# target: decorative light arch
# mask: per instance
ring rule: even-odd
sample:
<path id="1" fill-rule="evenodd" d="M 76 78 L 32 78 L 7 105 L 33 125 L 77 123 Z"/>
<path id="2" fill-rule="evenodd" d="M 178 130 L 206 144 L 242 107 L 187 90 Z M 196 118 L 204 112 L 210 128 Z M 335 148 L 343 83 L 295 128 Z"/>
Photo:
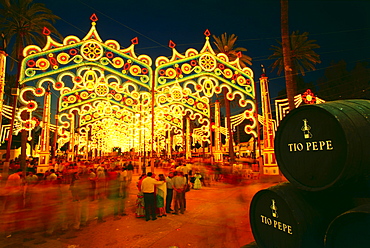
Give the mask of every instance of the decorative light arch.
<path id="1" fill-rule="evenodd" d="M 137 38 L 132 39 L 129 48 L 122 48 L 116 40 L 102 41 L 96 29 L 97 18 L 95 14 L 91 17 L 92 25 L 87 35 L 82 39 L 72 35 L 68 36 L 60 43 L 52 39 L 48 30 L 44 30 L 48 43 L 42 48 L 32 44 L 23 50 L 24 59 L 21 65 L 20 85 L 23 85 L 19 97 L 22 106 L 18 109 L 17 120 L 20 124 L 18 129 L 32 130 L 40 123 L 32 114 L 40 107 L 37 99 L 25 97 L 27 92 L 38 98 L 51 96 L 51 90 L 58 93 L 57 133 L 59 146 L 69 142 L 81 149 L 94 148 L 109 150 L 113 144 L 126 150 L 139 144 L 138 135 L 135 131 L 140 125 L 142 132 L 152 133 L 141 142 L 150 144 L 158 151 L 167 145 L 165 138 L 169 132 L 173 132 L 178 143 L 183 144 L 184 116 L 197 121 L 201 126 L 193 130 L 193 139 L 198 139 L 204 142 L 210 142 L 211 128 L 210 98 L 227 89 L 227 99 L 231 101 L 238 97 L 239 106 L 245 110 L 237 119 L 233 125 L 240 123 L 241 118 L 249 119 L 251 123 L 245 126 L 246 133 L 256 136 L 256 117 L 255 90 L 252 70 L 247 67 L 241 68 L 239 58 L 231 62 L 224 53 L 215 54 L 209 42 L 210 31 L 205 32 L 205 43 L 201 51 L 191 48 L 183 54 L 179 53 L 174 42 L 169 43 L 173 53 L 170 59 L 160 55 L 156 60 L 154 66 L 149 55 L 136 55 L 134 49 L 138 42 Z M 120 141 L 117 137 L 122 137 Z"/>

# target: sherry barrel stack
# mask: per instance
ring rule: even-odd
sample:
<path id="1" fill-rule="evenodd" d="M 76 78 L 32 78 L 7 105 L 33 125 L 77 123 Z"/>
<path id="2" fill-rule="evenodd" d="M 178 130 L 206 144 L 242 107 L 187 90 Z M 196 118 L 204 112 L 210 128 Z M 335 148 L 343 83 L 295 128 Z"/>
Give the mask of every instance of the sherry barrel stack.
<path id="1" fill-rule="evenodd" d="M 251 202 L 250 209 L 250 223 L 254 237 L 259 247 L 264 248 L 324 248 L 324 237 L 326 232 L 326 228 L 334 218 L 338 215 L 354 206 L 354 202 L 351 195 L 346 192 L 334 192 L 329 195 L 324 192 L 312 192 L 304 191 L 299 189 L 289 182 L 285 182 L 260 191 L 255 194 Z"/>
<path id="2" fill-rule="evenodd" d="M 325 243 L 327 248 L 337 248 L 360 247 L 370 247 L 370 204 L 366 204 L 355 208 L 343 213 L 334 219 L 328 228 L 325 238 Z"/>
<path id="3" fill-rule="evenodd" d="M 347 244 L 350 237 L 342 233 L 365 229 L 367 234 L 370 229 L 369 213 L 360 206 L 362 217 L 368 216 L 360 221 L 349 221 L 353 209 L 369 201 L 370 155 L 370 100 L 343 100 L 314 105 L 306 105 L 293 110 L 283 119 L 278 128 L 275 139 L 275 152 L 278 165 L 281 171 L 289 181 L 257 192 L 251 201 L 250 212 L 251 228 L 257 244 L 261 248 L 305 248 L 344 247 L 337 244 Z M 364 236 L 360 241 L 366 244 L 370 243 L 369 234 Z M 359 247 L 353 239 L 350 247 Z M 361 214 L 355 214 L 356 218 Z"/>
<path id="4" fill-rule="evenodd" d="M 292 183 L 303 190 L 312 191 L 319 191 L 335 187 L 346 185 L 362 179 L 364 175 L 368 175 L 370 166 L 370 101 L 366 100 L 344 100 L 320 104 L 302 106 L 292 111 L 282 120 L 277 131 L 275 139 L 275 153 L 279 168 L 287 179 Z"/>

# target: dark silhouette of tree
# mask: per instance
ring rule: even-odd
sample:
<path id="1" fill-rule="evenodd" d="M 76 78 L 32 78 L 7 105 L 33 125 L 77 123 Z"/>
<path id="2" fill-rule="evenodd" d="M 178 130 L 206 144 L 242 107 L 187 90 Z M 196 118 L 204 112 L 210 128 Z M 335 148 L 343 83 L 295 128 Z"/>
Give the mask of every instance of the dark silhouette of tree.
<path id="1" fill-rule="evenodd" d="M 324 76 L 318 79 L 318 88 L 319 86 L 318 96 L 323 99 L 328 101 L 330 100 L 353 99 L 370 99 L 370 67 L 368 62 L 358 62 L 352 70 L 348 70 L 347 67 L 346 61 L 342 60 L 336 63 L 332 62 L 330 67 L 327 68 L 324 73 Z"/>
<path id="2" fill-rule="evenodd" d="M 21 63 L 23 48 L 31 44 L 39 44 L 42 48 L 46 43 L 45 35 L 43 35 L 43 29 L 44 27 L 48 28 L 51 32 L 57 36 L 56 38 L 62 39 L 62 37 L 53 25 L 60 17 L 54 15 L 50 9 L 46 8 L 44 4 L 40 3 L 33 3 L 33 0 L 0 0 L 0 32 L 2 32 L 7 45 L 6 50 L 10 50 L 10 55 L 13 59 L 11 62 L 11 70 L 13 69 L 15 62 Z"/>
<path id="3" fill-rule="evenodd" d="M 292 71 L 291 50 L 289 36 L 288 13 L 288 0 L 281 0 L 281 33 L 282 43 L 281 41 L 282 49 L 282 53 L 283 68 L 285 73 L 286 87 L 287 94 L 289 105 L 289 109 L 291 110 L 295 108 L 294 99 L 295 94 L 296 96 L 296 86 L 293 79 Z"/>
<path id="4" fill-rule="evenodd" d="M 320 57 L 313 49 L 319 48 L 318 44 L 314 44 L 315 40 L 308 40 L 308 32 L 301 34 L 297 31 L 292 33 L 290 37 L 291 45 L 292 49 L 291 53 L 292 61 L 292 68 L 294 83 L 295 90 L 295 95 L 302 93 L 309 88 L 313 91 L 315 91 L 314 83 L 305 83 L 303 76 L 305 76 L 305 72 L 315 70 L 315 64 L 321 63 Z M 274 69 L 278 70 L 278 74 L 279 76 L 284 69 L 283 53 L 282 50 L 281 42 L 277 41 L 281 46 L 273 46 L 272 50 L 275 52 L 268 58 L 272 59 L 276 59 L 274 63 L 270 66 Z M 283 90 L 278 93 L 278 98 L 287 98 L 287 89 L 285 88 L 283 93 Z"/>
<path id="5" fill-rule="evenodd" d="M 315 64 L 321 63 L 320 56 L 313 50 L 321 47 L 319 45 L 315 44 L 316 40 L 308 40 L 309 32 L 304 32 L 303 34 L 299 34 L 299 31 L 294 31 L 290 37 L 292 64 L 293 77 L 300 74 L 304 76 L 306 71 L 311 71 L 315 70 Z M 268 58 L 276 60 L 271 66 L 273 70 L 276 69 L 278 70 L 277 74 L 280 75 L 284 68 L 284 63 L 283 59 L 282 46 L 280 41 L 276 41 L 279 43 L 279 46 L 273 46 L 272 50 L 275 52 Z"/>
<path id="6" fill-rule="evenodd" d="M 44 26 L 54 34 L 61 38 L 62 37 L 52 24 L 53 23 L 60 18 L 52 13 L 50 9 L 46 8 L 44 4 L 40 3 L 33 3 L 33 0 L 0 0 L 0 32 L 3 34 L 4 42 L 7 46 L 2 48 L 12 57 L 10 69 L 11 71 L 14 67 L 15 63 L 17 63 L 17 80 L 15 81 L 15 85 L 9 86 L 12 88 L 18 88 L 19 84 L 20 66 L 23 59 L 23 50 L 27 45 L 36 44 L 43 46 L 46 42 L 45 36 L 43 33 Z M 21 167 L 25 168 L 27 133 L 22 129 L 21 156 Z M 17 97 L 18 96 L 14 96 L 12 118 L 7 150 L 10 150 L 10 146 L 12 141 L 12 135 Z M 9 162 L 9 152 L 7 152 L 6 162 Z M 4 172 L 7 172 L 8 168 L 4 168 Z"/>

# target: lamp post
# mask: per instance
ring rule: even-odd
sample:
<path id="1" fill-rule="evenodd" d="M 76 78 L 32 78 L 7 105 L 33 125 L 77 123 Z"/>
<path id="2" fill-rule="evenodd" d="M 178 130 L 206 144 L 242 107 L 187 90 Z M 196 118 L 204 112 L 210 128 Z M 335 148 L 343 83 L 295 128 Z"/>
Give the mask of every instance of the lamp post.
<path id="1" fill-rule="evenodd" d="M 139 118 L 139 139 L 138 148 L 139 166 L 139 170 L 140 172 L 142 168 L 141 153 L 141 142 L 142 130 L 142 126 L 141 115 L 140 113 L 136 113 L 135 115 L 138 120 Z"/>
<path id="2" fill-rule="evenodd" d="M 144 141 L 142 142 L 144 142 L 143 147 L 143 153 L 144 151 L 143 158 L 143 173 L 146 173 L 146 166 L 147 168 L 146 163 L 146 148 L 145 135 L 146 131 L 145 133 L 145 126 L 144 124 L 143 130 L 143 134 L 144 138 L 143 136 Z"/>
<path id="3" fill-rule="evenodd" d="M 132 132 L 132 141 L 131 145 L 133 150 L 132 151 L 132 157 L 133 161 L 135 159 L 135 155 L 136 151 L 135 146 L 136 132 L 135 134 L 136 120 L 136 115 L 133 121 Z"/>
<path id="4" fill-rule="evenodd" d="M 55 128 L 54 137 L 53 148 L 53 152 L 52 156 L 53 158 L 53 162 L 56 162 L 57 154 L 57 145 L 58 133 L 58 129 L 59 113 L 59 97 L 57 101 L 57 106 L 55 118 L 55 123 L 56 121 Z"/>

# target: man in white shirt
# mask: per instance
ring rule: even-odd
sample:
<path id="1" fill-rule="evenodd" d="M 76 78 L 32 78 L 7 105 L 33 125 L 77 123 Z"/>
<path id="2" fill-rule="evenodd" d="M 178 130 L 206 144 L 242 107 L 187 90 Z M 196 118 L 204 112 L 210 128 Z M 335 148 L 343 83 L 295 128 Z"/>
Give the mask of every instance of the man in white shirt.
<path id="1" fill-rule="evenodd" d="M 166 181 L 157 181 L 155 178 L 155 174 L 151 173 L 153 172 L 148 172 L 146 177 L 142 182 L 141 187 L 141 191 L 142 191 L 144 195 L 145 213 L 146 217 L 146 221 L 150 220 L 150 216 L 152 216 L 152 220 L 156 220 L 156 214 L 155 197 L 154 193 L 155 189 L 155 185 L 159 185 L 164 183 Z"/>
<path id="2" fill-rule="evenodd" d="M 180 210 L 181 214 L 185 213 L 184 212 L 185 206 L 185 192 L 186 178 L 184 177 L 182 172 L 175 172 L 175 176 L 172 178 L 172 182 L 174 193 L 174 204 L 175 212 L 171 213 L 178 215 Z"/>
<path id="3" fill-rule="evenodd" d="M 186 183 L 188 183 L 188 171 L 189 171 L 188 167 L 184 164 L 181 165 L 181 170 L 183 174 L 186 179 Z"/>

